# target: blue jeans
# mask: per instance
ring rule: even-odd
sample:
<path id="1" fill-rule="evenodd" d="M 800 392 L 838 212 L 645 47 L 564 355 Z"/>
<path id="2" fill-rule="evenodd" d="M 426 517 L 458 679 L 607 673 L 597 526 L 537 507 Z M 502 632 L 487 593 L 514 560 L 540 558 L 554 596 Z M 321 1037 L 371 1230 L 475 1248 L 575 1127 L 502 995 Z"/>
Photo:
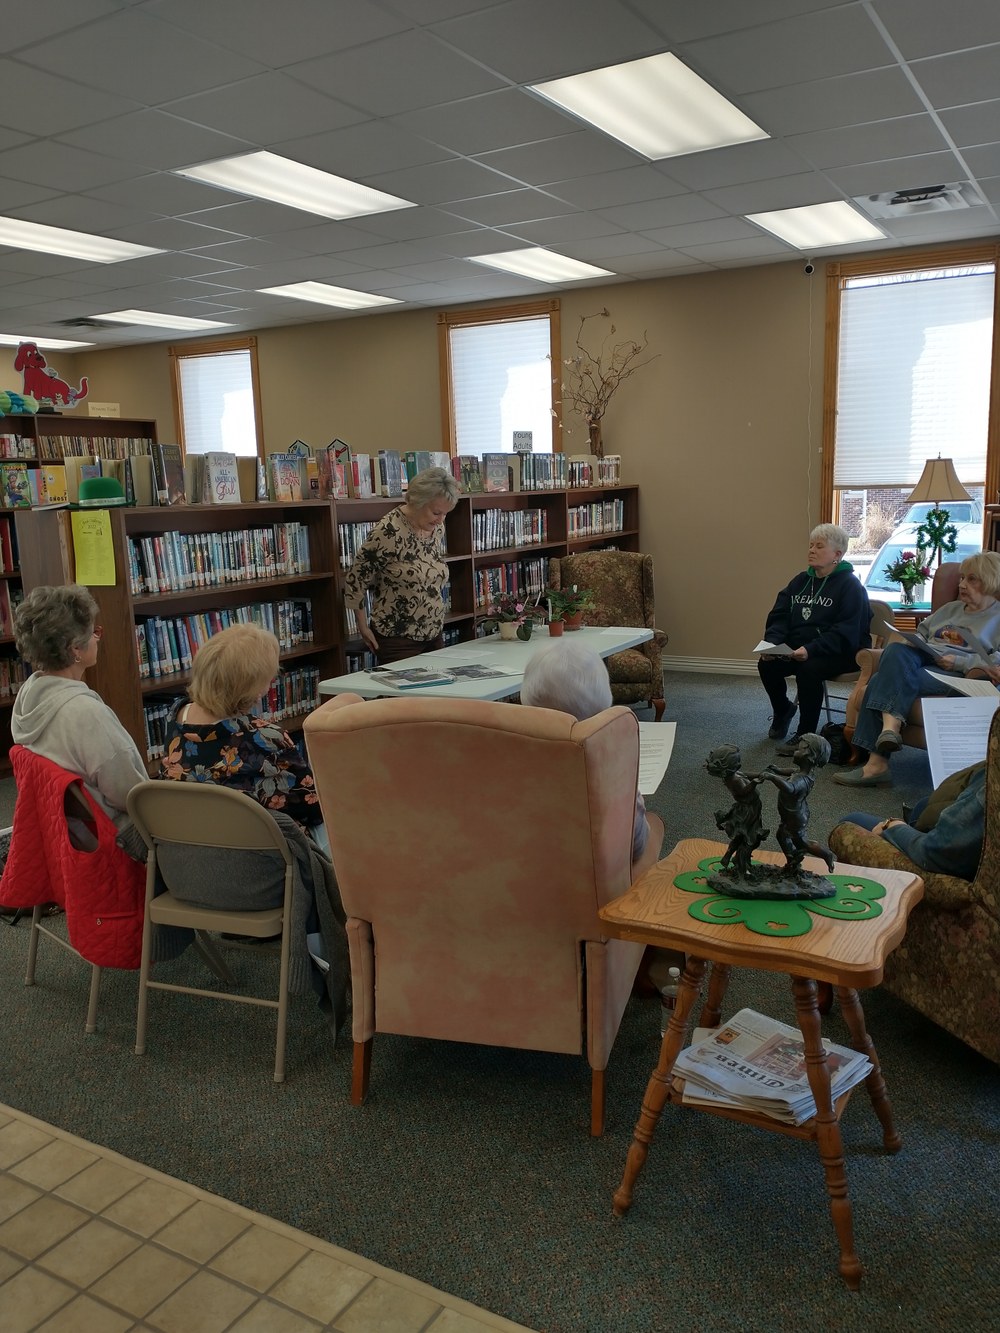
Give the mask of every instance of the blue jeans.
<path id="1" fill-rule="evenodd" d="M 950 687 L 931 676 L 925 668 L 926 658 L 918 651 L 902 643 L 891 643 L 882 653 L 878 669 L 867 686 L 853 737 L 853 744 L 869 751 L 874 751 L 877 740 L 883 729 L 882 713 L 887 713 L 905 722 L 915 701 L 921 697 L 951 695 Z"/>

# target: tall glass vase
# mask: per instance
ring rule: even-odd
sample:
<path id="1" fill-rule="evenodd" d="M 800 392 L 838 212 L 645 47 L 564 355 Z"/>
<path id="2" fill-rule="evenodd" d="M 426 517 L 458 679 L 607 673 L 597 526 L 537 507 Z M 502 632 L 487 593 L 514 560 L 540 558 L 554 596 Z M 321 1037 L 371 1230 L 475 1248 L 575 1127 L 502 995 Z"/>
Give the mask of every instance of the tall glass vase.
<path id="1" fill-rule="evenodd" d="M 921 600 L 922 596 L 923 584 L 900 583 L 900 602 L 902 607 L 907 608 L 913 608 Z"/>

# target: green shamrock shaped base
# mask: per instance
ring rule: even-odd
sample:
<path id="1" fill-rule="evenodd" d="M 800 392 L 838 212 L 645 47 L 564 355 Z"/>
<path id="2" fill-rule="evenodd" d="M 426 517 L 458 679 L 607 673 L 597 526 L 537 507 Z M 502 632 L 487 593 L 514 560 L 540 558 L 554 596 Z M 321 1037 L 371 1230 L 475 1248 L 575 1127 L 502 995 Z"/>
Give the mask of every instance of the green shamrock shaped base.
<path id="1" fill-rule="evenodd" d="M 810 900 L 776 900 L 732 898 L 712 890 L 706 881 L 709 875 L 721 870 L 721 860 L 717 856 L 701 860 L 696 870 L 679 874 L 674 881 L 675 887 L 689 893 L 703 895 L 688 908 L 689 915 L 700 921 L 723 925 L 742 924 L 753 933 L 768 936 L 791 937 L 807 934 L 812 928 L 812 914 L 847 921 L 870 920 L 883 912 L 878 901 L 885 896 L 885 887 L 878 882 L 858 876 L 832 874 L 826 877 L 837 887 L 835 897 Z"/>

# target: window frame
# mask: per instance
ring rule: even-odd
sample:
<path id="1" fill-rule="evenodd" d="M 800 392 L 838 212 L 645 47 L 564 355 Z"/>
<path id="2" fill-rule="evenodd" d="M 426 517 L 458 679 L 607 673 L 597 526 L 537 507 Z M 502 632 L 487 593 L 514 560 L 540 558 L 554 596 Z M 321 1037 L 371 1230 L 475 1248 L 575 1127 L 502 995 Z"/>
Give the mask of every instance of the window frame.
<path id="1" fill-rule="evenodd" d="M 895 251 L 863 259 L 834 262 L 826 264 L 826 307 L 820 512 L 829 519 L 833 517 L 835 505 L 834 478 L 837 418 L 839 353 L 841 321 L 841 298 L 847 279 L 868 276 L 881 276 L 925 269 L 955 267 L 978 263 L 994 263 L 993 327 L 984 485 L 984 507 L 994 495 L 1000 500 L 1000 241 L 982 240 L 965 245 L 903 252 Z"/>
<path id="2" fill-rule="evenodd" d="M 452 328 L 512 322 L 548 316 L 549 325 L 549 357 L 553 372 L 550 381 L 552 433 L 552 452 L 559 452 L 563 450 L 561 404 L 558 388 L 560 377 L 554 369 L 561 364 L 561 303 L 557 298 L 519 304 L 437 312 L 441 411 L 442 447 L 453 457 L 457 456 L 450 332 Z"/>
<path id="3" fill-rule="evenodd" d="M 179 363 L 182 359 L 203 358 L 239 351 L 247 351 L 250 357 L 251 385 L 253 401 L 256 448 L 256 456 L 260 461 L 265 461 L 260 384 L 257 351 L 257 340 L 255 336 L 194 342 L 169 345 L 168 350 L 170 360 L 174 414 L 177 437 L 184 458 L 187 452 L 184 434 L 184 419 L 179 368 Z"/>

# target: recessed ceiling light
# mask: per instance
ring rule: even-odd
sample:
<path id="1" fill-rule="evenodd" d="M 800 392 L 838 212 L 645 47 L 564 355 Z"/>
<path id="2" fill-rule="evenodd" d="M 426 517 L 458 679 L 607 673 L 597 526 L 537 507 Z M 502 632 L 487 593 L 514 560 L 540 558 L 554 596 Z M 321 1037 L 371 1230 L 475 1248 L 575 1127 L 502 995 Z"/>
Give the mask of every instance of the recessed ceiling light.
<path id="1" fill-rule="evenodd" d="M 611 271 L 588 264 L 539 247 L 527 247 L 522 249 L 468 257 L 470 261 L 537 280 L 551 283 L 580 280 L 602 276 L 613 276 Z"/>
<path id="2" fill-rule="evenodd" d="M 671 53 L 664 53 L 535 85 L 533 91 L 654 160 L 771 137 Z"/>
<path id="3" fill-rule="evenodd" d="M 264 293 L 348 309 L 359 309 L 369 307 L 402 303 L 397 299 L 355 290 L 343 288 L 314 281 L 304 281 L 295 283 L 260 289 Z"/>
<path id="4" fill-rule="evenodd" d="M 212 184 L 228 190 L 269 200 L 333 219 L 356 217 L 417 206 L 410 202 L 266 151 L 237 156 L 175 170 L 175 174 Z"/>
<path id="5" fill-rule="evenodd" d="M 7 346 L 17 346 L 23 342 L 33 342 L 40 350 L 61 350 L 66 351 L 94 346 L 93 343 L 38 337 L 0 334 L 0 345 Z"/>
<path id="6" fill-rule="evenodd" d="M 101 263 L 110 263 L 164 253 L 158 249 L 96 235 L 0 216 L 0 246 L 61 255 Z"/>
<path id="7" fill-rule="evenodd" d="M 883 238 L 886 234 L 845 201 L 834 201 L 827 203 L 745 215 L 748 220 L 798 249 L 810 250 Z"/>
<path id="8" fill-rule="evenodd" d="M 134 309 L 126 309 L 118 311 L 97 313 L 93 318 L 126 324 L 187 330 L 198 330 L 204 328 L 222 328 L 231 327 L 223 322 L 191 317 L 176 316 Z"/>

